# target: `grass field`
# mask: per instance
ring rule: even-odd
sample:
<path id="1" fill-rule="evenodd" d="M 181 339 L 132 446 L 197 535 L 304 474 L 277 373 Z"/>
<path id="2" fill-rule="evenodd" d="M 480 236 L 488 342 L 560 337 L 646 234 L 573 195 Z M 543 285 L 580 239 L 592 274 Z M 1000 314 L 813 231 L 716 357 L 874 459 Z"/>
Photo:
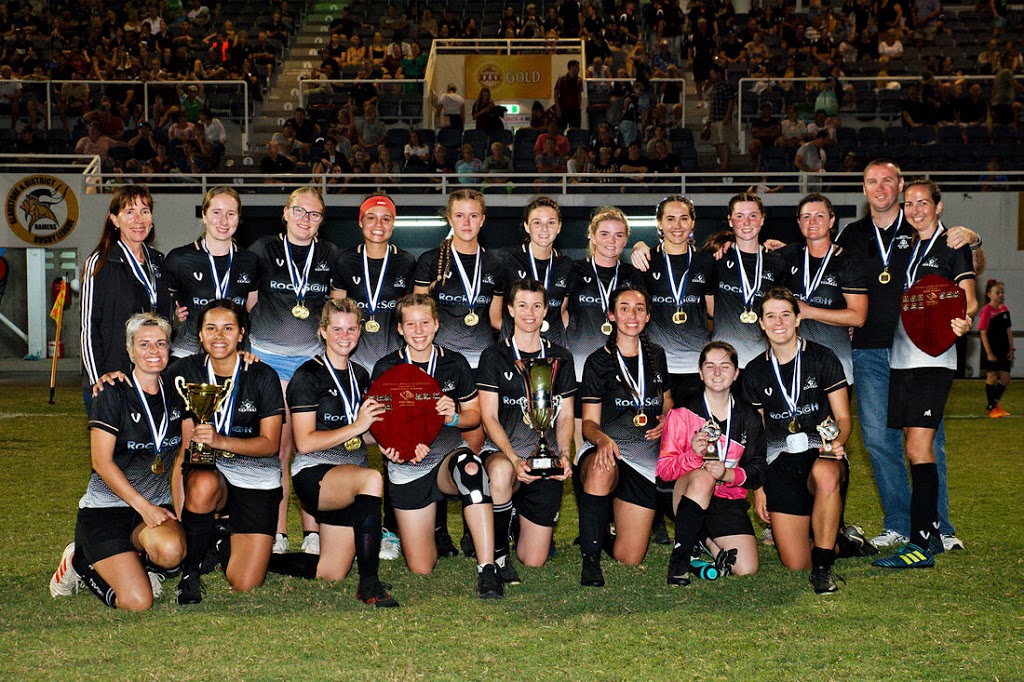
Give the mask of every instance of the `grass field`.
<path id="1" fill-rule="evenodd" d="M 46 586 L 64 545 L 72 538 L 76 508 L 90 469 L 84 415 L 78 390 L 61 390 L 55 407 L 46 404 L 46 389 L 3 389 L 0 394 L 0 679 L 148 679 L 545 680 L 549 679 L 674 680 L 1024 680 L 1024 535 L 1020 528 L 1024 478 L 1024 388 L 1011 386 L 1003 405 L 1016 416 L 996 421 L 980 417 L 984 389 L 979 382 L 957 382 L 947 412 L 952 517 L 968 551 L 941 555 L 933 570 L 889 573 L 871 567 L 869 559 L 840 560 L 836 568 L 848 581 L 837 595 L 822 598 L 812 593 L 806 574 L 784 571 L 771 548 L 762 548 L 762 573 L 673 589 L 664 584 L 668 547 L 652 546 L 645 565 L 627 568 L 605 560 L 606 588 L 579 587 L 579 555 L 570 544 L 577 531 L 572 495 L 565 495 L 556 556 L 545 569 L 519 569 L 525 584 L 508 589 L 504 602 L 477 601 L 474 568 L 470 559 L 442 559 L 433 576 L 412 576 L 401 562 L 382 562 L 382 577 L 393 584 L 402 608 L 378 613 L 354 600 L 354 578 L 337 585 L 272 576 L 252 594 L 233 595 L 220 575 L 206 576 L 207 596 L 199 606 L 180 608 L 173 603 L 174 577 L 153 611 L 137 615 L 110 610 L 89 594 L 53 601 Z M 852 448 L 854 468 L 847 517 L 874 535 L 882 519 L 866 455 L 856 435 Z M 291 537 L 301 537 L 296 512 Z"/>

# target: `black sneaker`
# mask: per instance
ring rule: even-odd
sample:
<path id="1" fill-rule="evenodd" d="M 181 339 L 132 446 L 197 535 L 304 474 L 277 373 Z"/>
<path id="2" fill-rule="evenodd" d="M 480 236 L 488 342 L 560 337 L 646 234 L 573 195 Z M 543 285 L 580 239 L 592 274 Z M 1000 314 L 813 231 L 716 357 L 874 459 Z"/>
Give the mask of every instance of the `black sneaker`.
<path id="1" fill-rule="evenodd" d="M 449 558 L 458 556 L 458 552 L 449 533 L 445 529 L 435 530 L 435 540 L 439 557 L 447 557 Z"/>
<path id="2" fill-rule="evenodd" d="M 459 545 L 463 555 L 468 558 L 476 558 L 476 551 L 472 536 L 468 531 L 461 537 Z M 457 556 L 457 553 L 452 555 L 453 556 Z M 451 542 L 450 537 L 448 542 Z"/>
<path id="3" fill-rule="evenodd" d="M 849 556 L 860 557 L 878 555 L 878 550 L 867 539 L 864 535 L 862 529 L 858 526 L 851 524 L 840 530 L 840 537 L 837 539 L 841 550 L 844 538 L 850 546 L 850 552 Z"/>
<path id="4" fill-rule="evenodd" d="M 672 552 L 668 566 L 667 584 L 674 586 L 688 586 L 691 581 L 689 571 L 690 564 L 693 559 L 687 560 L 686 556 L 686 551 L 679 547 L 675 547 Z"/>
<path id="5" fill-rule="evenodd" d="M 496 564 L 486 564 L 478 574 L 478 595 L 480 599 L 502 599 L 504 595 L 502 579 L 499 575 Z"/>
<path id="6" fill-rule="evenodd" d="M 225 571 L 230 555 L 230 535 L 226 533 L 218 533 L 213 542 L 210 543 L 207 553 L 201 562 L 199 568 L 199 574 L 204 575 L 213 572 L 219 568 Z"/>
<path id="7" fill-rule="evenodd" d="M 388 591 L 392 586 L 379 580 L 375 580 L 366 586 L 360 585 L 357 590 L 357 598 L 364 603 L 379 608 L 392 608 L 399 607 L 399 603 L 390 595 Z"/>
<path id="8" fill-rule="evenodd" d="M 592 587 L 603 587 L 605 584 L 599 556 L 584 556 L 583 559 L 581 573 L 581 585 Z"/>
<path id="9" fill-rule="evenodd" d="M 189 573 L 183 573 L 182 577 L 176 589 L 176 600 L 178 605 L 198 604 L 202 601 L 205 590 L 198 571 L 193 571 Z"/>
<path id="10" fill-rule="evenodd" d="M 816 594 L 832 594 L 838 592 L 838 587 L 837 580 L 845 583 L 845 580 L 840 576 L 832 572 L 831 568 L 817 567 L 812 570 L 809 579 L 813 587 Z"/>
<path id="11" fill-rule="evenodd" d="M 521 581 L 513 562 L 511 555 L 497 558 L 495 563 L 502 581 L 506 585 L 520 585 Z"/>
<path id="12" fill-rule="evenodd" d="M 650 539 L 652 543 L 659 545 L 668 545 L 672 543 L 667 532 L 666 524 L 664 516 L 660 515 L 655 519 Z"/>

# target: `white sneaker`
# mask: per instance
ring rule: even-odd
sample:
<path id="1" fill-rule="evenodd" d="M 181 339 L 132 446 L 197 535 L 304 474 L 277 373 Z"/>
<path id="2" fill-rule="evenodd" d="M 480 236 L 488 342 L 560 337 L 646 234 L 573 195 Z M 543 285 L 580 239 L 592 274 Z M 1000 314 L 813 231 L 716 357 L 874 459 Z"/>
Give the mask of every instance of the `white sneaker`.
<path id="1" fill-rule="evenodd" d="M 774 540 L 773 533 L 771 526 L 765 527 L 760 536 L 760 543 L 764 545 L 769 545 L 773 546 L 775 544 Z"/>
<path id="2" fill-rule="evenodd" d="M 283 533 L 276 533 L 275 540 L 271 551 L 276 554 L 282 554 L 288 552 L 289 548 L 289 543 L 287 535 Z"/>
<path id="3" fill-rule="evenodd" d="M 891 546 L 905 544 L 909 541 L 907 537 L 892 529 L 884 529 L 882 533 L 876 536 L 870 540 L 870 544 L 877 548 L 889 547 Z"/>
<path id="4" fill-rule="evenodd" d="M 79 576 L 71 564 L 75 551 L 75 542 L 71 542 L 64 549 L 57 569 L 51 578 L 49 585 L 49 589 L 53 598 L 75 595 L 83 584 Z"/>
<path id="5" fill-rule="evenodd" d="M 320 538 L 319 533 L 311 533 L 304 537 L 301 547 L 301 551 L 307 554 L 316 555 L 320 555 Z M 287 539 L 285 539 L 285 544 L 287 544 Z"/>
<path id="6" fill-rule="evenodd" d="M 159 600 L 163 593 L 163 583 L 165 580 L 165 576 L 161 573 L 149 571 L 148 574 L 151 586 L 154 601 Z"/>
<path id="7" fill-rule="evenodd" d="M 382 534 L 381 544 L 379 552 L 379 558 L 386 560 L 397 560 L 401 555 L 401 544 L 397 535 L 384 527 Z"/>
<path id="8" fill-rule="evenodd" d="M 955 551 L 964 550 L 964 545 L 962 541 L 953 534 L 941 534 L 940 537 L 945 551 Z"/>

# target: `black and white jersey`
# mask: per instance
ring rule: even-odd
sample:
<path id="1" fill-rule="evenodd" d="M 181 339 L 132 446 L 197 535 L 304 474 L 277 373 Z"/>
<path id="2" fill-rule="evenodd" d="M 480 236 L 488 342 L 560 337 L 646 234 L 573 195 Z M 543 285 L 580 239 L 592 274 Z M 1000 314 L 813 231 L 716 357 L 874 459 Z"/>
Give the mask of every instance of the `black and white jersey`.
<path id="1" fill-rule="evenodd" d="M 313 255 L 306 285 L 304 304 L 310 313 L 306 319 L 298 319 L 291 313 L 298 300 L 285 256 L 284 234 L 262 237 L 250 249 L 259 257 L 260 271 L 260 282 L 258 302 L 251 312 L 251 340 L 253 351 L 293 357 L 312 357 L 322 350 L 321 338 L 318 333 L 319 321 L 323 305 L 331 291 L 331 268 L 337 257 L 337 248 L 325 240 L 314 240 L 310 246 L 290 246 L 293 262 L 301 272 L 312 247 Z"/>
<path id="2" fill-rule="evenodd" d="M 848 225 L 836 238 L 836 243 L 858 256 L 865 276 L 869 306 L 865 324 L 853 332 L 852 347 L 856 349 L 890 348 L 900 315 L 900 300 L 905 288 L 905 271 L 913 251 L 914 230 L 904 218 L 901 210 L 895 223 L 877 231 L 870 215 Z M 884 263 L 888 253 L 888 282 L 884 285 L 878 280 L 885 268 Z"/>
<path id="3" fill-rule="evenodd" d="M 713 341 L 727 341 L 736 348 L 741 369 L 768 346 L 758 322 L 746 323 L 740 320 L 740 315 L 748 309 L 744 302 L 742 278 L 737 262 L 737 256 L 741 259 L 748 285 L 755 288 L 749 310 L 759 315 L 764 294 L 775 285 L 784 285 L 785 263 L 780 255 L 760 247 L 758 254 L 741 252 L 734 247 L 715 262 L 717 274 L 717 288 L 715 292 Z M 757 260 L 759 253 L 762 259 L 762 275 L 759 285 L 756 279 Z"/>
<path id="4" fill-rule="evenodd" d="M 574 262 L 568 297 L 568 307 L 569 323 L 567 331 L 567 344 L 573 355 L 578 380 L 582 381 L 582 372 L 588 357 L 607 342 L 608 336 L 601 331 L 603 325 L 608 322 L 606 302 L 601 293 L 602 286 L 609 294 L 616 289 L 625 286 L 643 286 L 643 278 L 637 270 L 627 263 L 619 263 L 617 267 L 595 266 L 591 258 Z"/>
<path id="5" fill-rule="evenodd" d="M 218 298 L 228 298 L 244 308 L 249 294 L 259 289 L 259 260 L 254 252 L 233 247 L 230 255 L 217 256 L 211 257 L 205 247 L 205 240 L 201 238 L 190 244 L 173 249 L 164 261 L 164 270 L 169 294 L 172 300 L 188 309 L 188 317 L 177 330 L 172 347 L 172 354 L 176 357 L 185 357 L 201 351 L 198 335 L 199 313 L 206 304 Z M 224 294 L 218 296 L 218 290 Z"/>
<path id="6" fill-rule="evenodd" d="M 514 282 L 530 279 L 535 279 L 546 284 L 547 302 L 547 311 L 545 317 L 548 329 L 542 332 L 542 337 L 558 345 L 567 346 L 566 331 L 563 324 L 561 312 L 563 303 L 568 294 L 573 266 L 572 259 L 555 251 L 550 259 L 536 259 L 531 263 L 528 243 L 505 251 L 504 264 L 509 290 Z M 506 299 L 503 314 L 502 339 L 513 334 L 514 323 L 508 312 L 508 305 L 512 302 Z"/>
<path id="7" fill-rule="evenodd" d="M 84 370 L 83 383 L 90 388 L 105 373 L 116 371 L 130 374 L 132 366 L 125 344 L 125 324 L 132 314 L 153 311 L 169 320 L 172 312 L 164 274 L 164 258 L 161 252 L 144 245 L 147 261 L 141 265 L 140 272 L 154 283 L 157 301 L 154 305 L 145 286 L 137 277 L 121 248 L 116 245 L 111 250 L 108 259 L 99 272 L 93 273 L 100 256 L 96 253 L 89 256 L 84 266 L 81 284 L 81 345 Z"/>
<path id="8" fill-rule="evenodd" d="M 163 466 L 163 474 L 154 474 L 151 468 L 157 457 L 154 445 L 154 435 L 146 411 L 135 387 L 125 382 L 115 382 L 113 386 L 108 386 L 92 400 L 89 429 L 98 429 L 116 436 L 113 461 L 137 492 L 154 505 L 168 505 L 171 501 L 170 476 L 175 458 L 181 444 L 181 420 L 184 413 L 184 407 L 181 399 L 169 382 L 164 383 L 162 394 L 151 395 L 143 393 L 155 426 L 159 429 L 166 415 L 166 431 L 158 454 Z M 93 469 L 85 495 L 79 500 L 79 508 L 95 508 L 128 507 L 127 503 L 115 493 Z"/>
<path id="9" fill-rule="evenodd" d="M 386 267 L 382 280 L 381 273 L 384 259 L 367 258 L 364 269 L 364 244 L 342 251 L 332 267 L 332 288 L 345 291 L 348 298 L 356 302 L 362 313 L 363 329 L 358 346 L 352 358 L 371 370 L 380 358 L 402 346 L 402 338 L 397 331 L 396 305 L 399 298 L 411 291 L 415 259 L 410 253 L 390 244 Z M 371 317 L 371 298 L 376 294 L 376 306 L 372 318 L 380 326 L 377 332 L 366 330 L 366 323 Z"/>
<path id="10" fill-rule="evenodd" d="M 807 252 L 806 246 L 793 244 L 779 251 L 787 265 L 785 284 L 796 297 L 811 307 L 835 310 L 847 308 L 845 295 L 867 294 L 867 280 L 861 260 L 857 255 L 839 246 L 833 246 L 833 250 L 823 270 L 821 265 L 825 259 L 812 257 Z M 829 348 L 837 355 L 843 367 L 847 383 L 853 385 L 853 362 L 849 327 L 826 324 L 817 320 L 801 319 L 799 332 L 801 337 Z"/>
<path id="11" fill-rule="evenodd" d="M 600 429 L 617 444 L 622 460 L 653 484 L 661 442 L 644 438 L 647 431 L 656 427 L 658 418 L 663 410 L 663 394 L 667 387 L 667 368 L 664 350 L 659 346 L 648 343 L 643 353 L 651 352 L 652 357 L 645 359 L 643 407 L 638 406 L 639 398 L 630 388 L 620 368 L 618 354 L 604 346 L 593 352 L 586 361 L 581 386 L 581 400 L 583 404 L 600 404 L 602 408 Z M 639 356 L 622 358 L 627 370 L 635 381 L 639 375 Z M 646 424 L 641 426 L 633 424 L 638 412 L 647 416 Z"/>
<path id="12" fill-rule="evenodd" d="M 287 388 L 287 404 L 292 413 L 316 412 L 316 431 L 334 430 L 348 425 L 355 420 L 364 395 L 369 386 L 369 374 L 363 367 L 350 361 L 346 370 L 335 369 L 338 382 L 336 385 L 325 364 L 326 360 L 321 354 L 309 360 L 297 369 Z M 326 451 L 297 452 L 291 468 L 292 476 L 308 467 L 325 464 L 334 466 L 345 464 L 367 466 L 367 451 L 365 441 L 360 437 L 360 446 L 354 450 L 347 450 L 342 443 Z M 352 421 L 346 411 L 345 398 L 339 393 L 338 384 L 349 400 Z M 353 403 L 352 391 L 352 373 L 358 390 Z"/>
<path id="13" fill-rule="evenodd" d="M 651 251 L 649 270 L 643 273 L 645 287 L 652 298 L 651 320 L 646 328 L 651 340 L 664 348 L 669 372 L 674 374 L 697 373 L 700 352 L 710 340 L 706 296 L 714 296 L 717 277 L 713 258 L 705 252 L 691 247 L 687 254 L 668 256 L 675 284 L 671 283 L 662 245 Z M 677 325 L 672 318 L 680 309 L 686 316 L 685 322 Z M 673 286 L 677 289 L 682 305 L 678 306 Z"/>
<path id="14" fill-rule="evenodd" d="M 493 297 L 504 296 L 507 289 L 504 269 L 497 256 L 481 248 L 480 290 L 476 293 L 474 305 L 468 305 L 466 290 L 457 265 L 452 261 L 448 278 L 434 286 L 431 294 L 437 302 L 438 314 L 440 326 L 435 339 L 437 343 L 446 347 L 459 349 L 471 366 L 476 366 L 482 351 L 497 341 L 497 332 L 490 324 L 489 310 Z M 430 286 L 437 278 L 440 247 L 424 252 L 418 259 L 413 280 L 417 286 Z M 477 263 L 477 254 L 463 254 L 453 250 L 456 257 L 461 261 L 463 270 L 472 286 Z M 476 325 L 466 325 L 465 318 L 471 311 L 479 317 Z"/>
<path id="15" fill-rule="evenodd" d="M 285 414 L 284 401 L 278 374 L 266 363 L 252 363 L 248 367 L 240 360 L 237 373 L 232 379 L 233 388 L 220 413 L 215 416 L 213 423 L 223 435 L 236 438 L 254 438 L 260 436 L 261 421 L 265 418 Z M 255 457 L 236 455 L 230 458 L 217 457 L 216 467 L 232 485 L 248 489 L 271 490 L 281 486 L 281 470 L 280 461 L 277 456 Z M 212 374 L 206 356 L 199 354 L 179 359 L 163 373 L 172 379 L 181 376 L 188 383 L 215 383 L 222 385 L 228 377 Z M 197 423 L 193 414 L 188 411 L 185 415 Z"/>
<path id="16" fill-rule="evenodd" d="M 510 338 L 506 339 L 483 351 L 477 374 L 477 387 L 480 392 L 496 393 L 499 401 L 498 419 L 515 452 L 523 459 L 530 457 L 538 441 L 537 433 L 525 423 L 523 408 L 527 406 L 527 397 L 522 377 L 515 365 L 516 356 Z M 552 396 L 560 396 L 562 400 L 573 397 L 578 389 L 572 355 L 566 348 L 542 340 L 544 357 L 557 359 L 552 390 Z M 557 451 L 558 444 L 554 419 L 547 433 L 548 443 Z M 521 352 L 520 357 L 524 360 L 540 357 L 540 351 L 531 353 Z M 488 436 L 485 447 L 497 448 Z"/>
<path id="17" fill-rule="evenodd" d="M 911 266 L 910 277 L 906 279 L 908 287 L 928 275 L 937 275 L 958 283 L 968 279 L 973 280 L 975 276 L 973 265 L 973 255 L 968 245 L 955 250 L 948 246 L 944 229 L 940 227 L 937 231 L 931 248 L 927 250 L 927 240 L 920 244 L 917 262 L 921 264 L 915 268 Z M 942 367 L 955 370 L 957 366 L 956 348 L 955 344 L 937 357 L 930 355 L 919 348 L 910 339 L 905 330 L 901 319 L 894 336 L 890 368 L 895 369 L 906 369 L 928 367 Z"/>
<path id="18" fill-rule="evenodd" d="M 464 356 L 447 348 L 434 345 L 436 356 L 436 365 L 433 376 L 440 386 L 442 391 L 454 400 L 458 410 L 458 405 L 476 397 L 477 391 L 472 371 Z M 456 426 L 443 426 L 433 443 L 428 444 L 431 452 L 418 464 L 388 462 L 388 474 L 391 481 L 397 484 L 409 483 L 426 475 L 451 452 L 458 447 L 465 445 L 461 430 Z M 391 367 L 407 362 L 404 347 L 380 359 L 374 369 L 374 380 Z M 428 363 L 412 363 L 421 369 L 428 372 Z"/>
<path id="19" fill-rule="evenodd" d="M 780 454 L 787 451 L 787 439 L 791 434 L 789 426 L 795 416 L 807 442 L 807 449 L 818 449 L 823 443 L 815 427 L 832 415 L 828 395 L 847 386 L 841 365 L 832 350 L 815 343 L 801 339 L 799 391 L 796 400 L 796 415 L 782 394 L 792 388 L 796 359 L 780 365 L 781 386 L 773 368 L 770 349 L 754 358 L 741 373 L 741 396 L 756 408 L 763 410 L 767 440 L 767 456 L 769 465 Z"/>

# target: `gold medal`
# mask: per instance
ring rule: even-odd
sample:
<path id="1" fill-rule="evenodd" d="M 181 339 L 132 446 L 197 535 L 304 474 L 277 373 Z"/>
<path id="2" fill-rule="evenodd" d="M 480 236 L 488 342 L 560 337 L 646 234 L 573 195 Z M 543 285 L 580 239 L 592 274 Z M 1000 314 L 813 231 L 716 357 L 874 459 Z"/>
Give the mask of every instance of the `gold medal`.
<path id="1" fill-rule="evenodd" d="M 309 309 L 301 303 L 299 303 L 292 308 L 292 313 L 293 317 L 301 320 L 305 320 L 309 317 L 310 313 Z"/>
<path id="2" fill-rule="evenodd" d="M 380 324 L 371 316 L 365 323 L 364 327 L 366 332 L 371 333 L 377 333 L 380 329 Z"/>
<path id="3" fill-rule="evenodd" d="M 638 412 L 633 419 L 633 425 L 636 427 L 643 427 L 647 425 L 648 421 L 647 415 L 642 412 Z"/>
<path id="4" fill-rule="evenodd" d="M 344 446 L 345 450 L 350 451 L 354 451 L 360 448 L 362 444 L 361 438 L 357 436 L 345 441 Z"/>
<path id="5" fill-rule="evenodd" d="M 739 318 L 742 323 L 747 324 L 753 324 L 757 322 L 757 315 L 751 310 L 745 310 L 740 314 Z"/>
<path id="6" fill-rule="evenodd" d="M 152 473 L 156 475 L 161 476 L 165 473 L 165 467 L 163 461 L 158 457 L 152 462 L 151 469 Z"/>
<path id="7" fill-rule="evenodd" d="M 889 272 L 887 266 L 883 271 L 883 272 L 879 274 L 878 279 L 879 283 L 883 285 L 888 284 L 891 280 L 891 276 Z"/>
<path id="8" fill-rule="evenodd" d="M 672 316 L 672 323 L 679 325 L 683 324 L 688 320 L 687 315 L 684 311 L 680 309 L 675 312 Z"/>
<path id="9" fill-rule="evenodd" d="M 479 322 L 479 317 L 475 312 L 471 311 L 464 317 L 464 323 L 468 326 L 472 327 L 477 325 Z"/>
<path id="10" fill-rule="evenodd" d="M 611 335 L 614 329 L 610 321 L 605 321 L 601 327 L 601 331 L 604 335 L 609 336 Z"/>
<path id="11" fill-rule="evenodd" d="M 797 419 L 795 417 L 788 423 L 788 429 L 791 434 L 795 434 L 800 432 L 801 427 Z"/>
<path id="12" fill-rule="evenodd" d="M 545 320 L 543 320 L 540 329 L 541 333 L 545 333 L 549 331 L 550 327 L 549 321 Z"/>

